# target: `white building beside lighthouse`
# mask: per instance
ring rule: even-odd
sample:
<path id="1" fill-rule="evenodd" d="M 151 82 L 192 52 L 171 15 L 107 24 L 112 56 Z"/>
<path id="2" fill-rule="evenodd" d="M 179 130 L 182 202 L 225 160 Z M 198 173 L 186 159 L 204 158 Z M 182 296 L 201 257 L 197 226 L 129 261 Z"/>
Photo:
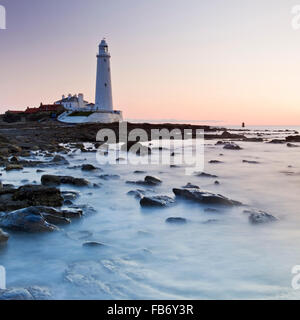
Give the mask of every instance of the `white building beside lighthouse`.
<path id="1" fill-rule="evenodd" d="M 119 122 L 123 120 L 122 111 L 114 110 L 113 103 L 111 73 L 110 58 L 111 58 L 106 40 L 104 38 L 99 45 L 99 50 L 97 56 L 96 90 L 95 99 L 95 104 L 83 100 L 83 94 L 73 96 L 66 98 L 63 95 L 63 99 L 56 102 L 65 105 L 66 111 L 58 118 L 60 122 L 74 123 L 92 123 L 99 122 L 104 123 Z"/>

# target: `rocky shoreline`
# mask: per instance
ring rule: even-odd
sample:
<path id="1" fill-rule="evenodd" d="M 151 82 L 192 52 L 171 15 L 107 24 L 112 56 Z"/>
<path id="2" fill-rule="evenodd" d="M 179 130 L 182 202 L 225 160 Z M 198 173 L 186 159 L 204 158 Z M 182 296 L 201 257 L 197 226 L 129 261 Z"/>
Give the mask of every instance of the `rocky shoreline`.
<path id="1" fill-rule="evenodd" d="M 9 231 L 30 233 L 59 231 L 60 226 L 71 224 L 73 219 L 79 219 L 88 214 L 94 208 L 76 206 L 72 201 L 80 196 L 75 192 L 59 190 L 61 185 L 73 186 L 92 189 L 99 188 L 101 184 L 90 183 L 86 178 L 72 176 L 47 174 L 47 169 L 59 166 L 67 168 L 74 152 L 97 152 L 97 148 L 103 143 L 95 141 L 96 134 L 100 128 L 109 128 L 118 133 L 118 124 L 102 125 L 63 125 L 55 123 L 39 124 L 31 124 L 6 126 L 0 127 L 0 166 L 7 171 L 20 171 L 21 186 L 0 184 L 0 230 L 0 245 L 6 243 L 9 239 Z M 206 211 L 216 212 L 225 207 L 242 207 L 247 215 L 251 224 L 258 224 L 277 221 L 278 219 L 272 215 L 263 211 L 252 208 L 245 209 L 246 205 L 239 201 L 230 199 L 222 195 L 203 190 L 199 186 L 188 183 L 184 187 L 173 189 L 174 197 L 159 194 L 154 191 L 152 195 L 148 193 L 146 189 L 133 189 L 128 194 L 133 196 L 140 201 L 141 208 L 167 208 L 175 205 L 181 201 L 189 201 L 207 206 Z M 243 133 L 231 133 L 223 128 L 213 128 L 206 126 L 178 125 L 164 124 L 159 125 L 141 124 L 128 124 L 128 129 L 143 128 L 149 133 L 151 129 L 172 128 L 187 129 L 205 129 L 205 139 L 218 139 L 216 145 L 227 150 L 241 150 L 238 141 L 261 142 L 286 144 L 290 148 L 299 146 L 290 144 L 300 142 L 300 136 L 295 131 L 286 131 L 286 139 L 269 139 L 261 136 L 249 137 Z M 0 291 L 0 299 L 38 299 L 51 296 L 48 294 L 37 294 L 43 289 L 10 289 Z M 162 178 L 148 175 L 142 171 L 138 173 L 144 175 L 144 179 L 125 182 L 134 186 L 155 188 L 163 183 Z M 36 168 L 37 172 L 42 173 L 40 182 L 33 184 L 23 183 L 21 174 L 24 168 Z M 98 174 L 103 170 L 85 162 L 77 168 L 92 175 Z M 184 224 L 188 222 L 184 217 L 168 217 L 165 222 L 171 224 Z M 102 174 L 98 177 L 103 180 L 120 179 L 117 175 Z M 217 178 L 217 176 L 203 172 L 194 174 L 202 178 Z M 33 160 L 31 155 L 36 155 L 44 160 Z M 86 142 L 91 142 L 93 146 L 89 148 L 84 147 Z M 128 151 L 130 146 L 129 142 L 122 151 Z M 146 147 L 145 154 L 151 152 L 151 148 Z M 223 162 L 216 160 L 209 163 L 219 164 Z M 259 163 L 254 161 L 244 160 L 245 163 Z M 96 242 L 91 242 L 89 246 L 95 246 Z M 123 138 L 117 135 L 121 142 Z M 219 180 L 214 182 L 219 185 Z"/>

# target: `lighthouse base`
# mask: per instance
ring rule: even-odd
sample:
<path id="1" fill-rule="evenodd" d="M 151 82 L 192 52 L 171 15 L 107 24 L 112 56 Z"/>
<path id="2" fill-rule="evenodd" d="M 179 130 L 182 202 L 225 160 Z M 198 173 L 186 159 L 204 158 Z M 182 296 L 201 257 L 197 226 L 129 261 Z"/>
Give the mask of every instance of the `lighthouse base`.
<path id="1" fill-rule="evenodd" d="M 67 111 L 58 117 L 58 121 L 66 123 L 70 123 L 74 124 L 79 123 L 108 123 L 119 122 L 123 121 L 123 116 L 121 111 L 105 111 L 83 112 L 77 112 Z"/>

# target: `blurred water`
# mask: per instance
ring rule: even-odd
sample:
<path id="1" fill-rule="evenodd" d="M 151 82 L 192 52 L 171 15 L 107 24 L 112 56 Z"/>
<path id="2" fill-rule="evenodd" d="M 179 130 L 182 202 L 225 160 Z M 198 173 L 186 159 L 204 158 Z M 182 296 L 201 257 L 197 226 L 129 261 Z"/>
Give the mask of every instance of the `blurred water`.
<path id="1" fill-rule="evenodd" d="M 87 177 L 89 181 L 102 184 L 100 189 L 63 186 L 61 190 L 75 190 L 81 192 L 76 204 L 87 204 L 93 206 L 97 212 L 51 234 L 33 234 L 12 233 L 8 245 L 0 250 L 0 264 L 5 266 L 7 274 L 7 287 L 17 286 L 42 285 L 50 288 L 55 299 L 231 299 L 300 298 L 299 292 L 291 289 L 292 267 L 300 263 L 300 232 L 299 197 L 300 175 L 300 148 L 288 148 L 284 145 L 246 142 L 238 142 L 244 149 L 240 151 L 223 150 L 222 146 L 215 146 L 215 140 L 205 142 L 205 172 L 217 175 L 221 185 L 213 184 L 216 179 L 187 176 L 184 167 L 172 168 L 168 166 L 128 165 L 102 165 L 103 172 L 83 172 L 79 169 L 70 169 L 59 167 L 47 169 L 47 173 Z M 218 214 L 204 212 L 204 206 L 180 200 L 174 207 L 159 209 L 142 209 L 137 199 L 127 195 L 128 191 L 142 187 L 125 184 L 127 180 L 142 180 L 146 174 L 135 174 L 134 170 L 146 170 L 147 174 L 160 177 L 163 181 L 162 185 L 152 188 L 157 194 L 172 195 L 172 188 L 182 186 L 189 182 L 199 185 L 203 190 L 219 193 L 249 205 L 266 211 L 280 218 L 279 222 L 258 226 L 250 225 L 242 208 L 227 209 Z M 2 182 L 19 186 L 22 179 L 40 182 L 41 173 L 26 168 L 23 173 L 2 171 Z M 94 153 L 76 153 L 73 158 L 69 158 L 70 166 L 90 163 L 99 166 Z M 185 225 L 167 225 L 165 219 L 172 216 L 188 218 L 190 222 Z M 99 241 L 107 246 L 98 248 L 88 248 L 81 245 L 88 240 Z M 104 174 L 119 174 L 121 179 L 104 181 L 97 176 Z M 246 164 L 241 160 L 257 160 L 260 164 Z M 213 159 L 224 161 L 218 164 L 208 164 Z M 209 219 L 217 219 L 215 223 L 204 223 Z M 274 138 L 282 134 L 273 133 Z"/>

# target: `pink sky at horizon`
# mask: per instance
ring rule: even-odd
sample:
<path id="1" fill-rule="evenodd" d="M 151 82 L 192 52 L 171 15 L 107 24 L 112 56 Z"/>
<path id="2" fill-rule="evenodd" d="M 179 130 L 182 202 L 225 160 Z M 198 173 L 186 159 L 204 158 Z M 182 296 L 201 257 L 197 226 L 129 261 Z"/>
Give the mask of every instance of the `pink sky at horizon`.
<path id="1" fill-rule="evenodd" d="M 114 105 L 121 109 L 126 119 L 143 119 L 212 120 L 211 124 L 222 124 L 240 125 L 243 121 L 250 125 L 300 125 L 300 30 L 293 30 L 291 26 L 291 9 L 297 2 L 288 0 L 247 0 L 243 1 L 233 0 L 223 1 L 219 0 L 205 1 L 189 0 L 185 3 L 178 0 L 135 0 L 106 2 L 101 0 L 33 0 L 0 0 L 7 10 L 7 30 L 0 30 L 0 111 L 4 113 L 8 109 L 21 110 L 29 106 L 38 106 L 40 102 L 51 103 L 60 99 L 62 94 L 84 93 L 86 99 L 94 103 L 97 46 L 102 37 L 106 36 L 112 58 L 112 73 Z"/>

